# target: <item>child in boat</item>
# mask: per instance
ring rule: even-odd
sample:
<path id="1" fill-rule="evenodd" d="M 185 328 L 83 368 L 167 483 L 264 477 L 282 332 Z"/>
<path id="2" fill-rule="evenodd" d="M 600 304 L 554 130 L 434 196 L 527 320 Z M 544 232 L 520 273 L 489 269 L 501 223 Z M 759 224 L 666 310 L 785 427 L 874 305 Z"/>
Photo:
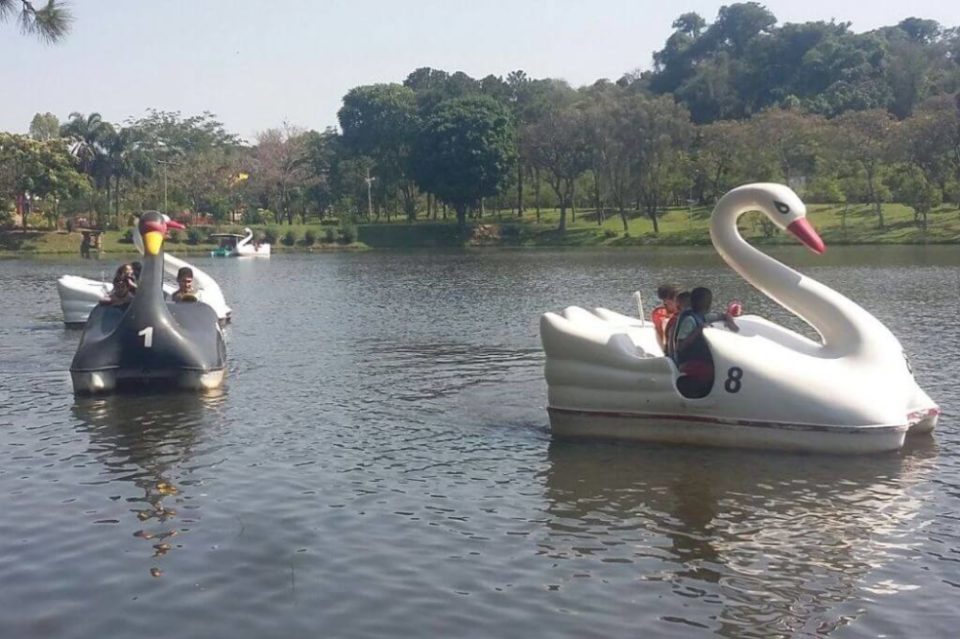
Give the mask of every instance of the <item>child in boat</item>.
<path id="1" fill-rule="evenodd" d="M 173 293 L 171 297 L 172 301 L 176 302 L 197 301 L 197 292 L 192 288 L 193 280 L 193 270 L 189 267 L 181 267 L 178 271 L 177 278 L 178 286 L 178 290 Z"/>
<path id="2" fill-rule="evenodd" d="M 671 358 L 675 357 L 674 349 L 675 343 L 675 336 L 677 321 L 680 315 L 686 310 L 690 308 L 691 293 L 688 291 L 684 291 L 677 294 L 676 300 L 677 306 L 677 312 L 670 316 L 665 330 L 666 344 L 665 354 Z"/>
<path id="3" fill-rule="evenodd" d="M 658 297 L 661 301 L 660 305 L 653 309 L 651 319 L 655 329 L 657 341 L 661 348 L 665 353 L 667 348 L 666 337 L 666 327 L 671 317 L 677 313 L 677 288 L 672 285 L 660 285 L 657 290 Z"/>
<path id="4" fill-rule="evenodd" d="M 682 377 L 676 382 L 681 393 L 688 397 L 698 398 L 705 397 L 712 389 L 714 378 L 714 368 L 712 356 L 702 331 L 709 322 L 722 319 L 730 330 L 736 332 L 740 330 L 731 316 L 725 313 L 721 314 L 710 313 L 712 302 L 712 292 L 706 287 L 697 287 L 690 294 L 690 308 L 680 313 L 676 322 L 672 348 L 674 358 Z"/>
<path id="5" fill-rule="evenodd" d="M 112 304 L 115 306 L 122 306 L 133 301 L 133 296 L 137 291 L 137 283 L 133 276 L 133 267 L 128 264 L 121 264 L 113 275 L 113 288 L 110 293 L 106 298 L 100 300 L 100 304 Z"/>

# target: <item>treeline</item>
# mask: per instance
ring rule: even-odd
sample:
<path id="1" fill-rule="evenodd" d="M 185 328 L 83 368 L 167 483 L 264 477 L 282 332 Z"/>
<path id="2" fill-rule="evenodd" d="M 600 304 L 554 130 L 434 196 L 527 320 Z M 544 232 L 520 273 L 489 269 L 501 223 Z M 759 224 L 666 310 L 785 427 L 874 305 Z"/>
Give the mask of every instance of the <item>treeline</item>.
<path id="1" fill-rule="evenodd" d="M 764 180 L 790 183 L 809 201 L 872 204 L 878 226 L 884 227 L 882 202 L 895 201 L 912 206 L 918 226 L 925 229 L 928 213 L 943 202 L 960 202 L 960 34 L 916 17 L 863 35 L 850 32 L 848 24 L 817 22 L 777 26 L 776 18 L 758 3 L 724 6 L 712 25 L 690 12 L 679 17 L 664 48 L 654 54 L 655 69 L 576 89 L 559 80 L 530 78 L 522 71 L 481 78 L 429 68 L 416 69 L 401 83 L 360 86 L 348 92 L 338 113 L 339 130 L 307 131 L 287 124 L 258 134 L 253 144 L 244 144 L 209 113 L 185 119 L 176 113 L 155 112 L 117 126 L 95 115 L 73 114 L 62 126 L 52 114 L 36 115 L 28 136 L 0 134 L 0 198 L 30 204 L 52 216 L 95 210 L 101 224 L 123 224 L 125 213 L 150 208 L 208 214 L 218 221 L 279 222 L 334 217 L 344 220 L 445 219 L 449 211 L 462 223 L 493 208 L 520 216 L 530 209 L 559 208 L 559 229 L 565 229 L 568 214 L 585 207 L 594 211 L 597 222 L 619 215 L 625 231 L 629 217 L 646 215 L 657 231 L 657 218 L 669 206 L 711 203 L 735 184 Z"/>

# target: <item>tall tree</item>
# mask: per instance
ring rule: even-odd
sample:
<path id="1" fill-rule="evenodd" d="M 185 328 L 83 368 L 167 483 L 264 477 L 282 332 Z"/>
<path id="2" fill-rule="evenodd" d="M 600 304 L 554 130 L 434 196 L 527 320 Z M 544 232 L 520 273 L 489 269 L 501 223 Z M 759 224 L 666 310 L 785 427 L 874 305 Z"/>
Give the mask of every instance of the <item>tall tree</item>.
<path id="1" fill-rule="evenodd" d="M 684 165 L 693 130 L 689 113 L 686 109 L 667 96 L 647 99 L 637 95 L 631 109 L 635 135 L 633 139 L 635 156 L 634 167 L 638 185 L 637 196 L 653 225 L 654 233 L 659 233 L 658 216 L 669 201 L 670 195 L 679 189 L 686 173 Z"/>
<path id="2" fill-rule="evenodd" d="M 38 113 L 34 115 L 29 128 L 29 135 L 34 139 L 44 141 L 54 139 L 60 137 L 60 124 L 58 118 L 51 113 L 47 112 L 42 114 Z"/>
<path id="3" fill-rule="evenodd" d="M 259 188 L 264 197 L 282 218 L 292 225 L 295 214 L 291 206 L 294 201 L 301 197 L 310 184 L 312 178 L 307 162 L 307 155 L 305 147 L 305 130 L 285 123 L 282 129 L 270 129 L 257 134 L 257 145 L 254 151 L 254 172 L 251 179 Z"/>
<path id="4" fill-rule="evenodd" d="M 496 194 L 515 161 L 516 153 L 514 133 L 510 115 L 502 106 L 487 96 L 478 96 L 453 99 L 440 104 L 436 110 L 424 123 L 417 137 L 413 154 L 414 175 L 419 187 L 455 207 L 461 235 L 465 230 L 467 208 L 481 199 Z"/>
<path id="5" fill-rule="evenodd" d="M 344 146 L 356 153 L 370 157 L 376 164 L 376 175 L 381 189 L 400 192 L 405 212 L 409 221 L 415 219 L 417 194 L 410 170 L 410 156 L 419 121 L 417 114 L 416 97 L 412 88 L 397 84 L 379 84 L 354 88 L 343 98 L 343 105 L 338 112 Z"/>
<path id="6" fill-rule="evenodd" d="M 46 208 L 55 208 L 57 199 L 80 196 L 89 186 L 87 182 L 76 170 L 72 158 L 60 140 L 38 141 L 26 136 L 0 132 L 0 201 L 16 200 L 22 203 L 34 199 L 54 198 L 53 202 L 45 202 Z M 24 213 L 23 224 L 26 231 L 27 218 Z"/>
<path id="7" fill-rule="evenodd" d="M 559 200 L 560 214 L 558 229 L 561 233 L 566 231 L 566 212 L 573 204 L 576 180 L 591 167 L 592 153 L 589 144 L 589 132 L 586 115 L 583 110 L 575 107 L 571 107 L 548 115 L 535 124 L 527 128 L 524 134 L 532 163 L 545 172 L 547 180 Z"/>
<path id="8" fill-rule="evenodd" d="M 857 112 L 849 112 L 833 120 L 831 124 L 834 132 L 832 139 L 836 154 L 845 160 L 856 169 L 862 170 L 865 180 L 865 192 L 869 202 L 874 206 L 878 228 L 883 229 L 885 225 L 882 206 L 884 198 L 883 175 L 891 156 L 892 137 L 895 123 L 890 114 L 883 110 L 874 109 Z M 856 183 L 846 182 L 851 186 Z"/>
<path id="9" fill-rule="evenodd" d="M 104 120 L 99 113 L 92 113 L 87 116 L 78 112 L 70 113 L 68 122 L 61 127 L 61 136 L 69 141 L 71 153 L 76 157 L 81 173 L 87 175 L 90 182 L 97 191 L 110 187 L 110 175 L 109 166 L 106 160 L 105 144 L 114 133 L 113 126 Z M 99 225 L 103 224 L 103 210 L 91 199 L 90 208 L 96 210 Z"/>

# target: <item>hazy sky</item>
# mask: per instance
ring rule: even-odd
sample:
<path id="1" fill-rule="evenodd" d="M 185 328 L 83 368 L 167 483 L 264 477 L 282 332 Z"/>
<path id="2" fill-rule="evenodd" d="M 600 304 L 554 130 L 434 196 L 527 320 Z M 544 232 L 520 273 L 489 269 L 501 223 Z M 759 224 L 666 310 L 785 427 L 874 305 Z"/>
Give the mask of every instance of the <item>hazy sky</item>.
<path id="1" fill-rule="evenodd" d="M 15 22 L 0 24 L 0 130 L 25 132 L 34 113 L 51 111 L 63 121 L 71 111 L 97 111 L 114 123 L 143 114 L 149 108 L 180 111 L 185 115 L 211 110 L 233 131 L 248 139 L 258 130 L 278 126 L 283 122 L 318 129 L 335 124 L 342 97 L 353 86 L 381 82 L 400 82 L 415 68 L 428 66 L 451 72 L 461 70 L 476 78 L 523 69 L 531 78 L 558 77 L 578 87 L 600 78 L 616 79 L 629 70 L 651 67 L 651 52 L 662 47 L 676 16 L 694 10 L 711 23 L 724 2 L 693 0 L 683 3 L 643 0 L 323 0 L 71 0 L 76 23 L 63 43 L 50 46 L 18 33 Z M 960 25 L 960 2 L 943 0 L 875 0 L 868 2 L 845 0 L 773 0 L 764 3 L 782 23 L 833 19 L 851 22 L 857 32 L 894 24 L 909 16 L 934 19 L 947 26 Z"/>

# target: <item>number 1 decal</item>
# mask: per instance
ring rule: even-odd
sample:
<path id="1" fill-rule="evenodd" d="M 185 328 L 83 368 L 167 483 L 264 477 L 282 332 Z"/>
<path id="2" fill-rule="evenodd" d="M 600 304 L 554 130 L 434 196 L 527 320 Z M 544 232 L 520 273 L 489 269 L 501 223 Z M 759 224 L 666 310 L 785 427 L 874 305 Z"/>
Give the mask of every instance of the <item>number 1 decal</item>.
<path id="1" fill-rule="evenodd" d="M 152 348 L 153 326 L 149 326 L 138 332 L 138 335 L 144 337 L 144 348 Z"/>

